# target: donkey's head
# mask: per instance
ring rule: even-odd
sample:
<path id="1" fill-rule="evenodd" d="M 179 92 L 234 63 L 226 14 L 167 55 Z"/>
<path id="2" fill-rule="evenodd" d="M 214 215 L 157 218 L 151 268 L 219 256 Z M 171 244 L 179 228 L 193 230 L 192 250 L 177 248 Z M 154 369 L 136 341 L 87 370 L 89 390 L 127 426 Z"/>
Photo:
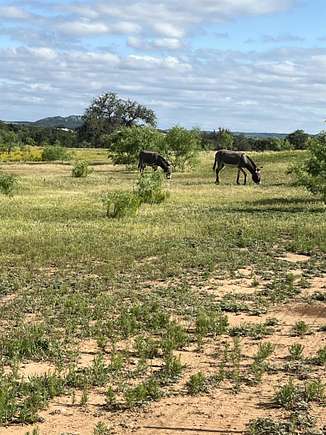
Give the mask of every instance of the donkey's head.
<path id="1" fill-rule="evenodd" d="M 260 168 L 256 168 L 254 172 L 252 174 L 252 179 L 256 184 L 260 184 L 261 182 L 261 173 Z"/>

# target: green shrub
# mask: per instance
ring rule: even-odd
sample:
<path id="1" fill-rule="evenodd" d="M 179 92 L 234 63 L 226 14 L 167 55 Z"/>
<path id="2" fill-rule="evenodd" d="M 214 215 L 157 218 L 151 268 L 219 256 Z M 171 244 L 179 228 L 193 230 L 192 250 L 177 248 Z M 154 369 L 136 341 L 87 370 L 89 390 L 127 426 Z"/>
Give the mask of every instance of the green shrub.
<path id="1" fill-rule="evenodd" d="M 106 213 L 107 217 L 112 218 L 118 218 L 127 217 L 127 216 L 131 217 L 136 215 L 141 204 L 141 201 L 138 195 L 128 192 L 113 192 L 108 194 L 103 198 L 103 202 L 106 208 Z"/>
<path id="2" fill-rule="evenodd" d="M 72 169 L 72 176 L 78 178 L 82 177 L 86 177 L 93 171 L 89 168 L 89 164 L 88 162 L 84 160 L 85 161 L 80 161 L 76 162 Z"/>
<path id="3" fill-rule="evenodd" d="M 11 196 L 12 196 L 18 184 L 18 181 L 16 176 L 7 174 L 0 174 L 0 192 L 6 195 Z"/>
<path id="4" fill-rule="evenodd" d="M 165 137 L 165 148 L 169 154 L 169 158 L 172 162 L 173 167 L 182 171 L 189 167 L 193 166 L 197 161 L 198 153 L 200 149 L 201 138 L 199 130 L 195 129 L 190 130 L 177 126 L 171 128 Z"/>
<path id="5" fill-rule="evenodd" d="M 324 132 L 311 140 L 308 149 L 308 158 L 302 163 L 290 169 L 290 172 L 294 172 L 297 178 L 298 184 L 304 186 L 312 193 L 321 195 L 324 202 L 326 202 L 326 133 Z"/>
<path id="6" fill-rule="evenodd" d="M 139 177 L 136 185 L 135 192 L 140 198 L 142 202 L 147 203 L 153 204 L 157 204 L 163 202 L 169 196 L 169 192 L 164 191 L 162 190 L 163 184 L 163 177 L 162 173 L 158 172 L 152 173 L 145 173 Z"/>
<path id="7" fill-rule="evenodd" d="M 65 148 L 61 146 L 57 145 L 48 145 L 46 146 L 45 146 L 42 152 L 42 156 L 41 157 L 43 161 L 55 161 L 59 160 L 61 161 L 65 160 L 69 160 L 71 157 Z"/>

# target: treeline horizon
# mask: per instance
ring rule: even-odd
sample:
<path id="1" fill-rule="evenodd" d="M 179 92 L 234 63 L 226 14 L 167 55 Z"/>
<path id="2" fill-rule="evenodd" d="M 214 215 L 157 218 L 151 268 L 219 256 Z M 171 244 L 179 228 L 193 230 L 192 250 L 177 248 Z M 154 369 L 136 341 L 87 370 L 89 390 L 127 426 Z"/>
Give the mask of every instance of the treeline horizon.
<path id="1" fill-rule="evenodd" d="M 100 141 L 96 142 L 89 140 L 85 140 L 80 133 L 81 128 L 71 129 L 65 129 L 58 127 L 43 127 L 25 124 L 8 123 L 0 120 L 0 147 L 2 151 L 10 151 L 16 147 L 29 146 L 42 146 L 53 145 L 71 148 L 107 148 L 107 145 Z M 277 136 L 248 136 L 244 133 L 234 133 L 226 129 L 220 128 L 218 130 L 208 131 L 198 130 L 201 137 L 201 146 L 203 150 L 215 150 L 223 148 L 236 150 L 251 151 L 278 151 L 292 149 L 306 149 L 309 143 L 309 139 L 316 136 L 304 132 L 304 130 L 297 130 L 287 135 Z M 169 131 L 169 129 L 156 129 L 164 133 Z"/>

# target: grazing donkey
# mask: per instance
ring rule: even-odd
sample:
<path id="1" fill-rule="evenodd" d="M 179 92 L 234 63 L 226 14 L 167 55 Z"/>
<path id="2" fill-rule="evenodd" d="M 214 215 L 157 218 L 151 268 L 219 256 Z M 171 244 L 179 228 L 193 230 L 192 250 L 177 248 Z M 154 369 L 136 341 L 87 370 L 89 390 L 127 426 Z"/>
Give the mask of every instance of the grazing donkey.
<path id="1" fill-rule="evenodd" d="M 213 167 L 214 171 L 216 168 L 216 184 L 219 184 L 219 172 L 223 169 L 225 165 L 234 165 L 238 167 L 237 184 L 240 184 L 239 180 L 241 171 L 244 175 L 244 186 L 246 183 L 247 173 L 243 170 L 246 169 L 252 174 L 252 179 L 256 184 L 260 184 L 261 180 L 261 175 L 260 168 L 258 168 L 251 158 L 247 156 L 244 152 L 240 152 L 228 150 L 218 150 L 215 155 L 215 159 Z"/>
<path id="2" fill-rule="evenodd" d="M 166 175 L 166 178 L 170 179 L 171 178 L 172 170 L 172 165 L 165 159 L 159 154 L 156 152 L 144 150 L 140 152 L 139 157 L 139 162 L 138 167 L 141 173 L 142 174 L 146 166 L 152 166 L 156 172 L 158 165 L 162 168 Z"/>

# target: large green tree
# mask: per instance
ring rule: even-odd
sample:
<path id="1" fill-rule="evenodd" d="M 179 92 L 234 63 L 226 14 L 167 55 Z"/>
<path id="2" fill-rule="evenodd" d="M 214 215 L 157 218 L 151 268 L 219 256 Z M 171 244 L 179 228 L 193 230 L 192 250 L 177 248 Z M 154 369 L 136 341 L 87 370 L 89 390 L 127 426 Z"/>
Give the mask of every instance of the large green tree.
<path id="1" fill-rule="evenodd" d="M 118 97 L 114 92 L 107 92 L 93 100 L 91 104 L 86 110 L 83 116 L 83 126 L 78 129 L 78 136 L 80 141 L 88 141 L 94 146 L 100 147 L 105 145 L 103 142 L 103 135 L 107 135 L 123 127 L 129 127 L 142 125 L 155 127 L 156 123 L 156 116 L 153 110 L 146 107 L 136 102 L 129 99 L 126 100 Z"/>
<path id="2" fill-rule="evenodd" d="M 305 149 L 308 145 L 310 137 L 309 134 L 305 133 L 304 130 L 297 130 L 287 136 L 288 141 L 294 149 Z"/>

